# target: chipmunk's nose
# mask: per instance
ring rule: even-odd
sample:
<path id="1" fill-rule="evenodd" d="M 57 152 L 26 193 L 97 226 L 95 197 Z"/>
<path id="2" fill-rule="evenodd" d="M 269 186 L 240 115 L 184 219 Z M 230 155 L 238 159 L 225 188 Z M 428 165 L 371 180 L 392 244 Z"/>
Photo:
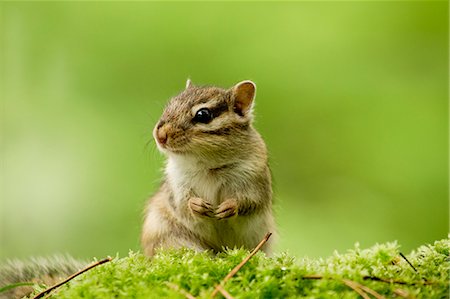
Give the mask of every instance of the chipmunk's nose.
<path id="1" fill-rule="evenodd" d="M 168 128 L 169 130 L 167 123 L 165 126 L 163 123 L 159 123 L 157 127 L 155 136 L 159 144 L 164 145 L 167 143 L 168 137 Z"/>

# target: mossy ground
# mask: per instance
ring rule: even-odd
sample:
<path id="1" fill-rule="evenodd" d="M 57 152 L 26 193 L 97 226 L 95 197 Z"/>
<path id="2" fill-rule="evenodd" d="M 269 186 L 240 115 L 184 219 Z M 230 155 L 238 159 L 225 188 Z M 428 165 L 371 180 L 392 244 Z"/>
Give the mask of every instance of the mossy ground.
<path id="1" fill-rule="evenodd" d="M 230 280 L 222 287 L 235 298 L 362 298 L 356 291 L 343 282 L 347 279 L 366 287 L 366 295 L 372 290 L 387 298 L 448 298 L 450 262 L 449 254 L 450 240 L 445 239 L 430 245 L 424 245 L 406 256 L 416 270 L 400 256 L 399 247 L 396 243 L 376 245 L 368 249 L 360 249 L 358 245 L 344 254 L 336 253 L 325 259 L 295 258 L 287 254 L 282 254 L 269 258 L 259 252 Z M 199 298 L 209 298 L 214 288 L 249 252 L 242 250 L 232 250 L 216 255 L 209 253 L 198 253 L 186 249 L 174 251 L 161 251 L 151 261 L 138 253 L 130 253 L 128 257 L 120 258 L 116 257 L 112 262 L 104 264 L 85 273 L 68 283 L 52 294 L 51 298 L 185 298 L 182 293 L 169 287 L 167 281 Z M 45 286 L 36 286 L 36 292 L 43 290 Z M 318 279 L 312 279 L 311 275 L 318 275 Z M 377 298 L 376 294 L 369 297 Z"/>

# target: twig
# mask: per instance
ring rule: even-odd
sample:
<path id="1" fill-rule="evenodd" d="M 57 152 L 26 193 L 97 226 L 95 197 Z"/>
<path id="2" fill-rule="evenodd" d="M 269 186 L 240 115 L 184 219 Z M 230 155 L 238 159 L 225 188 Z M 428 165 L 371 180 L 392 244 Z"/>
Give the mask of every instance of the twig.
<path id="1" fill-rule="evenodd" d="M 342 282 L 346 285 L 352 289 L 362 297 L 365 299 L 371 299 L 359 286 L 359 284 L 353 281 L 346 279 L 342 279 Z"/>
<path id="2" fill-rule="evenodd" d="M 373 276 L 363 276 L 362 279 L 365 280 L 369 280 L 387 283 L 393 284 L 408 285 L 415 285 L 419 284 L 428 285 L 436 284 L 436 282 L 428 281 L 424 281 L 408 282 L 391 279 L 387 279 Z M 317 274 L 312 274 L 310 275 L 306 275 L 301 277 L 301 279 L 315 280 L 326 279 L 334 279 L 331 277 L 324 277 L 323 275 Z"/>
<path id="3" fill-rule="evenodd" d="M 404 281 L 400 281 L 391 279 L 386 279 L 373 276 L 363 276 L 362 278 L 365 280 L 369 280 L 376 281 L 393 284 L 398 284 L 405 285 L 410 284 Z"/>
<path id="4" fill-rule="evenodd" d="M 402 258 L 409 264 L 416 273 L 418 272 L 417 270 L 412 264 L 406 257 L 403 253 L 399 252 L 401 253 L 399 253 Z"/>
<path id="5" fill-rule="evenodd" d="M 232 296 L 220 285 L 218 285 L 219 291 L 226 299 L 234 299 L 233 296 Z"/>
<path id="6" fill-rule="evenodd" d="M 397 295 L 403 298 L 410 299 L 416 298 L 413 296 L 408 292 L 404 290 L 400 289 L 395 289 L 393 292 Z"/>
<path id="7" fill-rule="evenodd" d="M 392 279 L 388 279 L 372 276 L 362 276 L 363 281 L 364 280 L 368 280 L 386 283 L 412 286 L 421 285 L 432 285 L 439 284 L 439 282 L 433 281 L 426 281 L 428 280 L 418 281 L 408 282 L 397 280 Z M 312 274 L 310 275 L 306 275 L 301 277 L 301 279 L 315 280 L 326 279 L 335 279 L 332 277 L 324 277 L 323 275 L 317 274 Z M 447 284 L 450 284 L 450 283 L 447 282 Z"/>
<path id="8" fill-rule="evenodd" d="M 265 236 L 255 248 L 244 260 L 228 273 L 228 275 L 224 278 L 220 284 L 218 284 L 214 290 L 211 295 L 212 298 L 216 296 L 216 295 L 219 291 L 219 286 L 224 284 L 231 278 L 247 263 L 249 259 L 255 255 L 257 251 L 259 251 L 262 246 L 266 243 L 272 234 L 272 233 L 268 232 Z"/>
<path id="9" fill-rule="evenodd" d="M 438 282 L 432 281 L 427 281 L 424 277 L 423 279 L 425 280 L 421 281 L 408 282 L 390 279 L 386 279 L 372 276 L 363 276 L 362 278 L 365 280 L 371 280 L 376 281 L 393 284 L 407 285 L 411 285 L 414 286 L 420 284 L 425 285 L 429 285 L 438 284 Z"/>
<path id="10" fill-rule="evenodd" d="M 386 298 L 374 290 L 366 286 L 354 281 L 346 279 L 342 279 L 342 280 L 344 283 L 345 284 L 354 290 L 364 298 L 366 299 L 366 298 L 370 299 L 370 298 L 367 294 L 367 293 L 372 295 L 373 296 L 377 299 L 384 299 Z"/>
<path id="11" fill-rule="evenodd" d="M 360 288 L 367 293 L 371 294 L 373 296 L 377 299 L 385 299 L 385 297 L 374 290 L 364 285 L 358 283 Z"/>
<path id="12" fill-rule="evenodd" d="M 304 279 L 308 279 L 315 280 L 324 279 L 323 275 L 317 274 L 313 274 L 311 275 L 306 275 L 301 278 Z"/>
<path id="13" fill-rule="evenodd" d="M 177 285 L 173 283 L 167 282 L 165 282 L 166 285 L 174 290 L 178 291 L 180 293 L 186 297 L 188 299 L 196 299 L 196 297 L 195 297 L 191 294 Z"/>
<path id="14" fill-rule="evenodd" d="M 418 284 L 427 285 L 431 285 L 436 284 L 436 282 L 428 281 L 407 282 L 390 279 L 386 279 L 373 276 L 363 276 L 362 278 L 365 280 L 369 280 L 392 284 L 409 285 L 413 286 Z M 356 287 L 363 292 L 369 294 L 373 296 L 377 299 L 384 299 L 385 297 L 374 290 L 369 288 L 366 286 L 361 284 L 354 281 L 344 279 L 343 281 L 346 285 L 357 291 L 363 298 L 367 298 L 355 289 Z M 313 274 L 311 275 L 306 275 L 300 278 L 303 279 L 316 280 L 325 279 L 330 279 L 332 280 L 337 278 L 329 277 L 325 277 L 319 274 Z M 416 298 L 408 292 L 402 289 L 395 289 L 393 292 L 397 295 L 404 298 L 411 299 Z M 367 294 L 364 295 L 367 296 Z"/>
<path id="15" fill-rule="evenodd" d="M 33 299 L 37 299 L 42 297 L 46 294 L 66 283 L 78 276 L 91 269 L 107 262 L 110 262 L 113 258 L 109 257 L 102 260 L 95 262 L 83 269 L 70 276 L 61 282 L 54 285 L 48 288 L 40 293 L 34 297 L 33 298 Z"/>

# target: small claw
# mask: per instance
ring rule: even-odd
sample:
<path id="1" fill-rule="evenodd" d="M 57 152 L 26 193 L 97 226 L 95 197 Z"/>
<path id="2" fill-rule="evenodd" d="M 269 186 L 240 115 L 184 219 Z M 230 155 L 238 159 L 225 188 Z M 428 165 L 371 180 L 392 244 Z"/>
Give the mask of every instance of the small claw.
<path id="1" fill-rule="evenodd" d="M 208 202 L 203 201 L 203 203 L 202 201 L 203 205 L 209 209 L 212 209 L 212 205 Z"/>
<path id="2" fill-rule="evenodd" d="M 216 211 L 215 213 L 215 217 L 219 219 L 223 219 L 231 217 L 237 214 L 237 204 L 235 200 L 228 200 L 224 202 L 223 202 Z"/>
<path id="3" fill-rule="evenodd" d="M 192 212 L 197 215 L 209 217 L 214 217 L 213 212 L 211 205 L 200 198 L 196 197 L 194 197 L 189 199 L 189 206 Z"/>

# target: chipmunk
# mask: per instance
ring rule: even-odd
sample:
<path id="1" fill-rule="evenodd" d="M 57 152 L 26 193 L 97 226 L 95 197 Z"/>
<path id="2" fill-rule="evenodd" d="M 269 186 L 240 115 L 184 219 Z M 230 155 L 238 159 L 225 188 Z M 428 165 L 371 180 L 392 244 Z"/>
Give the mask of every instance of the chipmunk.
<path id="1" fill-rule="evenodd" d="M 276 232 L 272 211 L 272 187 L 266 147 L 262 138 L 252 125 L 254 100 L 257 86 L 251 81 L 243 81 L 228 89 L 194 86 L 189 79 L 184 90 L 169 101 L 160 119 L 154 128 L 153 135 L 159 150 L 166 155 L 165 178 L 159 190 L 150 200 L 146 207 L 141 239 L 143 251 L 148 256 L 154 255 L 157 248 L 173 248 L 188 247 L 199 251 L 208 250 L 219 252 L 225 248 L 242 247 L 248 249 L 254 248 L 267 232 Z M 271 240 L 261 249 L 267 253 L 271 253 Z"/>

